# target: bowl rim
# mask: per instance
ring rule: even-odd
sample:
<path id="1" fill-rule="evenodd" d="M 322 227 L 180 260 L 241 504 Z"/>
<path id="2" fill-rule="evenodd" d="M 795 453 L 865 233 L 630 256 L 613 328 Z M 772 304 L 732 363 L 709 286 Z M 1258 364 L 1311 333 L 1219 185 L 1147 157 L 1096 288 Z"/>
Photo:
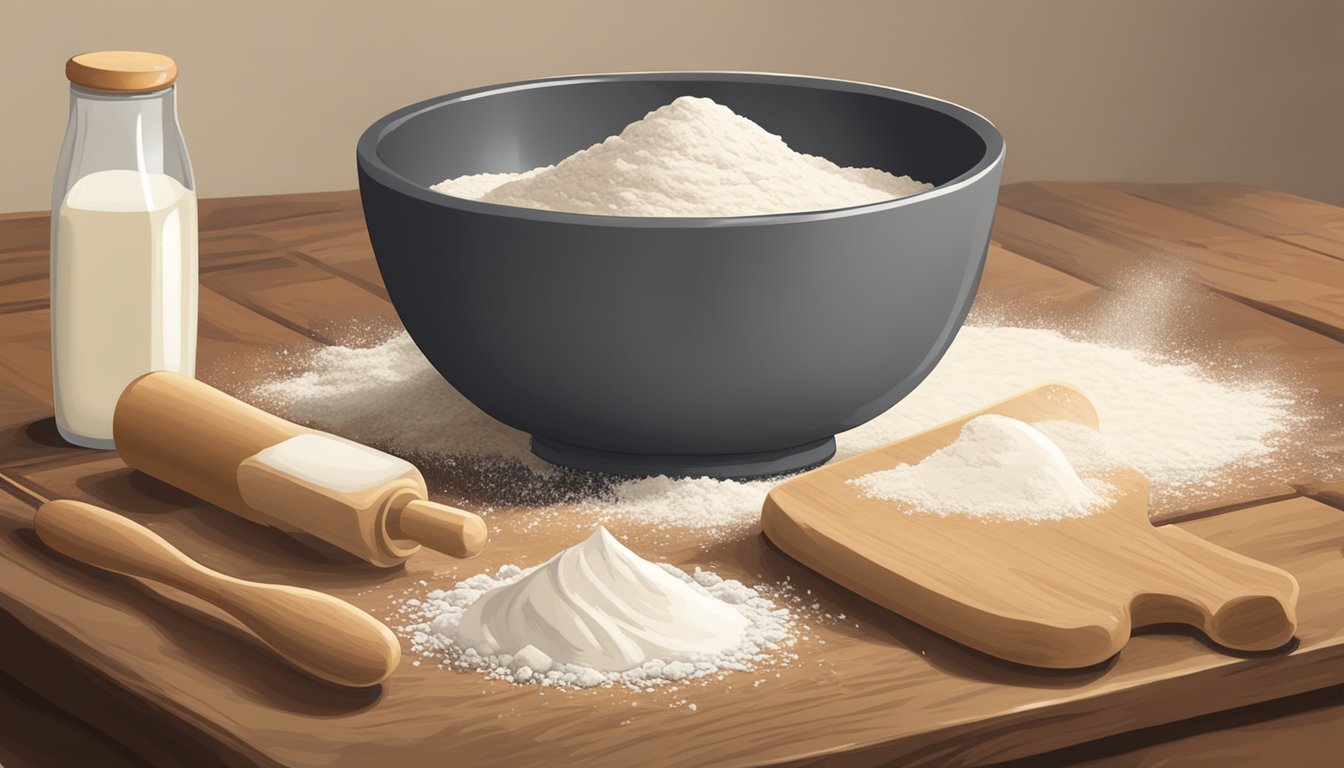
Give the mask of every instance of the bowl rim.
<path id="1" fill-rule="evenodd" d="M 357 164 L 360 171 L 379 183 L 398 192 L 436 206 L 517 219 L 590 226 L 649 228 L 693 228 L 785 224 L 839 218 L 893 209 L 953 193 L 994 172 L 1003 162 L 1007 144 L 998 130 L 987 118 L 961 105 L 921 93 L 873 83 L 796 74 L 734 71 L 651 71 L 554 76 L 482 86 L 427 99 L 396 110 L 377 120 L 362 133 L 357 144 Z M 928 108 L 958 120 L 976 132 L 986 146 L 985 154 L 975 165 L 952 180 L 923 191 L 889 200 L 831 209 L 717 217 L 629 216 L 565 212 L 485 202 L 439 193 L 396 172 L 379 157 L 377 149 L 384 137 L 416 116 L 447 105 L 515 91 L 582 83 L 624 81 L 671 81 L 675 80 L 780 83 L 894 98 Z"/>

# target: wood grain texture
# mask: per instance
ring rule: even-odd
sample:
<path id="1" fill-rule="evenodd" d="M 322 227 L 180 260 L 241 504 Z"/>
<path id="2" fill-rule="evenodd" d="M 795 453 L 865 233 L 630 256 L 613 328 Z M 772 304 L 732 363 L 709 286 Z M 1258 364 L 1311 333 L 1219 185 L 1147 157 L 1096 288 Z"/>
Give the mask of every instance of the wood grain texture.
<path id="1" fill-rule="evenodd" d="M 1173 768 L 1177 766 L 1236 766 L 1240 768 L 1335 768 L 1344 739 L 1340 727 L 1344 722 L 1344 686 L 1335 686 L 1295 696 L 1141 730 L 1027 758 L 993 764 L 992 768 Z"/>
<path id="2" fill-rule="evenodd" d="M 1011 662 L 1051 668 L 1079 668 L 1104 662 L 1124 646 L 1133 627 L 1170 623 L 1194 626 L 1223 646 L 1244 650 L 1270 650 L 1284 645 L 1295 632 L 1298 585 L 1288 573 L 1216 548 L 1177 530 L 1154 530 L 1147 516 L 1148 483 L 1140 473 L 1126 467 L 1082 476 L 1109 484 L 1115 494 L 1106 508 L 1084 517 L 1040 522 L 986 520 L 964 515 L 938 515 L 897 502 L 866 498 L 849 482 L 870 473 L 918 463 L 956 440 L 966 422 L 982 414 L 997 414 L 1029 422 L 1068 420 L 1096 429 L 1097 413 L 1081 392 L 1063 385 L 1045 385 L 883 447 L 814 470 L 774 486 L 762 511 L 762 530 L 773 543 L 806 566 L 866 598 L 965 645 Z"/>
<path id="3" fill-rule="evenodd" d="M 145 92 L 167 87 L 175 81 L 178 71 L 174 60 L 162 54 L 139 51 L 112 50 L 83 53 L 72 57 L 67 61 L 65 71 L 70 83 L 94 90 L 131 93 Z"/>
<path id="4" fill-rule="evenodd" d="M 1137 631 L 1122 653 L 1106 664 L 1077 671 L 1043 672 L 1007 664 L 941 638 L 810 573 L 755 535 L 719 544 L 669 537 L 633 524 L 613 524 L 612 531 L 644 555 L 753 582 L 785 582 L 825 615 L 812 619 L 796 663 L 673 692 L 593 691 L 561 695 L 511 687 L 405 659 L 381 689 L 362 693 L 321 683 L 282 664 L 245 628 L 210 604 L 168 587 L 109 576 L 52 555 L 27 529 L 38 495 L 96 502 L 150 528 L 201 564 L 233 576 L 320 589 L 383 619 L 390 597 L 459 579 L 509 561 L 529 565 L 589 533 L 582 516 L 513 508 L 491 509 L 492 542 L 480 559 L 466 563 L 424 552 L 394 571 L 375 568 L 337 549 L 249 523 L 128 468 L 113 455 L 62 447 L 51 424 L 45 299 L 46 215 L 0 216 L 0 424 L 0 491 L 0 568 L 0 617 L 19 654 L 0 658 L 5 671 L 156 765 L 440 765 L 446 760 L 468 764 L 723 764 L 968 765 L 1009 760 L 1339 684 L 1344 661 L 1344 517 L 1318 464 L 1261 478 L 1239 473 L 1226 494 L 1158 515 L 1208 514 L 1177 525 L 1203 540 L 1285 569 L 1301 584 L 1296 644 L 1276 653 L 1223 654 L 1198 636 L 1159 628 Z M 341 193 L 202 201 L 201 376 L 229 392 L 243 391 L 295 354 L 361 329 L 397 328 L 364 236 L 356 193 Z M 1149 209 L 1123 238 L 1089 224 L 1081 231 L 1001 206 L 976 311 L 1092 331 L 1094 319 L 1144 290 L 1115 265 L 1161 266 L 1149 252 L 1181 252 L 1201 237 L 1244 244 L 1263 234 L 1272 250 L 1290 245 L 1329 256 L 1330 208 L 1205 185 L 1206 210 L 1161 205 L 1180 215 Z M 1268 303 L 1293 297 L 1268 291 L 1258 299 L 1210 291 L 1194 271 L 1196 312 L 1172 314 L 1163 330 L 1181 354 L 1199 354 L 1216 371 L 1225 347 L 1252 371 L 1289 371 L 1331 404 L 1344 388 L 1344 352 L 1315 318 Z M 1219 229 L 1218 201 L 1232 195 L 1266 213 L 1266 221 Z M 1240 259 L 1236 268 L 1272 285 L 1285 269 L 1276 259 Z M 1329 446 L 1332 434 L 1304 425 L 1301 442 Z M 1280 227 L 1260 198 L 1287 206 Z M 1296 494 L 1299 488 L 1317 495 L 1263 504 L 1255 500 Z M 1125 218 L 1105 220 L 1122 235 Z"/>
<path id="5" fill-rule="evenodd" d="M 230 614 L 296 668 L 325 681 L 361 688 L 379 684 L 389 676 L 401 657 L 398 639 L 381 623 L 347 603 L 319 591 L 234 579 L 199 565 L 146 528 L 97 506 L 72 500 L 57 500 L 44 503 L 34 515 L 34 530 L 45 545 L 84 564 L 125 575 L 157 581 L 193 595 Z"/>
<path id="6" fill-rule="evenodd" d="M 49 260 L 45 228 L 46 220 L 42 218 L 44 241 L 24 250 L 0 253 L 0 314 L 18 310 L 45 307 L 49 304 Z M 254 233 L 231 231 L 204 231 L 199 231 L 199 254 L 202 270 L 206 272 L 284 256 L 274 243 L 265 237 Z"/>
<path id="7" fill-rule="evenodd" d="M 129 466 L 217 506 L 260 523 L 268 523 L 252 510 L 239 491 L 238 467 L 263 449 L 312 431 L 237 400 L 200 381 L 167 371 L 146 374 L 131 382 L 119 398 L 114 415 L 114 438 L 118 445 L 117 455 Z"/>
<path id="8" fill-rule="evenodd" d="M 403 506 L 396 508 L 390 516 L 387 524 L 393 538 L 407 539 L 444 554 L 460 558 L 469 558 L 480 554 L 488 537 L 488 532 L 483 520 L 475 514 L 453 507 L 428 500 L 412 499 Z"/>
<path id="9" fill-rule="evenodd" d="M 1149 343 L 1159 352 L 1194 360 L 1212 371 L 1226 371 L 1229 378 L 1243 376 L 1287 383 L 1299 401 L 1298 411 L 1316 416 L 1296 426 L 1296 438 L 1275 466 L 1243 469 L 1193 503 L 1154 507 L 1153 520 L 1175 519 L 1252 500 L 1290 496 L 1332 469 L 1337 476 L 1344 464 L 1344 344 L 1291 320 L 1268 314 L 1234 298 L 1216 293 L 1161 261 L 1061 225 L 1000 206 L 992 236 L 1001 247 L 1059 271 L 1061 279 L 1075 279 L 1107 290 L 1060 320 L 1061 327 L 1080 326 L 1089 336 L 1109 332 L 1121 343 Z M 1277 279 L 1270 273 L 1263 280 Z"/>
<path id="10" fill-rule="evenodd" d="M 314 536 L 380 567 L 396 567 L 419 550 L 418 540 L 396 524 L 406 519 L 441 551 L 467 558 L 478 553 L 486 537 L 485 524 L 473 513 L 428 502 L 409 510 L 410 505 L 429 496 L 422 474 L 407 462 L 287 421 L 232 397 L 196 379 L 165 371 L 144 374 L 129 384 L 117 402 L 113 426 L 118 455 L 128 466 L 253 522 Z M 260 453 L 295 438 L 318 438 L 364 451 L 376 462 L 380 457 L 398 464 L 398 475 L 362 487 L 339 490 L 281 470 L 261 459 Z"/>
<path id="11" fill-rule="evenodd" d="M 45 414 L 51 410 L 50 313 L 44 308 L 3 314 L 3 334 L 0 338 L 0 376 L 5 384 L 0 389 L 0 407 L 4 422 L 13 423 L 34 414 Z"/>
<path id="12" fill-rule="evenodd" d="M 57 706 L 43 699 L 8 676 L 0 676 L 0 764 L 10 768 L 48 768 L 55 766 L 83 764 L 111 768 L 147 768 L 148 764 L 128 750 L 110 740 Z M 6 634 L 6 649 L 15 654 L 20 651 L 11 634 Z"/>
<path id="13" fill-rule="evenodd" d="M 1199 354 L 1200 348 L 1221 347 L 1241 353 L 1246 359 L 1266 358 L 1266 370 L 1289 367 L 1313 387 L 1334 398 L 1344 399 L 1344 345 L 1295 323 L 1267 314 L 1229 297 L 1210 293 L 1196 285 L 1174 291 L 1182 305 L 1174 315 L 1166 318 L 1170 325 L 1158 329 L 1172 347 Z M 998 211 L 993 238 L 1001 247 L 1087 284 L 1105 288 L 1118 294 L 1137 292 L 1154 283 L 1164 289 L 1163 281 L 1182 274 L 1121 246 L 1003 206 Z M 1207 362 L 1213 367 L 1218 361 L 1211 357 Z"/>
<path id="14" fill-rule="evenodd" d="M 238 232 L 265 238 L 294 259 L 308 263 L 342 277 L 384 300 L 387 296 L 370 245 L 357 192 L 348 191 L 299 196 L 280 196 L 240 199 L 238 204 L 206 216 L 206 226 L 221 227 L 220 232 Z"/>
<path id="15" fill-rule="evenodd" d="M 1344 336 L 1344 273 L 1338 259 L 1286 242 L 1254 235 L 1229 225 L 1162 205 L 1105 185 L 1055 182 L 1014 184 L 1003 187 L 999 204 L 1118 245 L 1133 255 L 1133 260 L 1175 259 L 1203 284 L 1261 309 L 1306 326 L 1337 340 Z"/>
<path id="16" fill-rule="evenodd" d="M 210 288 L 265 317 L 325 344 L 338 343 L 371 327 L 395 326 L 395 314 L 389 302 L 337 275 L 309 264 L 286 258 L 255 263 L 245 270 L 234 269 L 202 273 L 201 286 Z"/>
<path id="17" fill-rule="evenodd" d="M 299 353 L 316 348 L 317 344 L 307 335 L 271 321 L 203 286 L 199 298 L 198 351 L 198 376 L 223 384 L 255 381 L 257 365 L 265 362 L 267 352 Z M 37 418 L 51 415 L 50 313 L 43 300 L 38 307 L 0 314 L 0 425 L 0 429 L 27 427 Z M 44 453 L 46 437 L 39 435 L 29 438 L 6 442 L 9 450 L 20 452 L 4 454 L 4 463 L 8 464 L 36 449 Z M 280 360 L 270 360 L 268 364 L 279 364 Z M 72 450 L 62 443 L 56 447 Z"/>
<path id="18" fill-rule="evenodd" d="M 1344 673 L 1344 630 L 1335 618 L 1344 607 L 1344 514 L 1314 502 L 1299 499 L 1190 522 L 1187 529 L 1215 543 L 1286 569 L 1301 582 L 1299 645 L 1274 655 L 1228 656 L 1185 634 L 1141 634 L 1109 665 L 1067 673 L 1043 673 L 995 661 L 876 608 L 805 572 L 754 535 L 704 551 L 657 544 L 636 526 L 614 527 L 641 555 L 700 565 L 749 582 L 791 579 L 799 591 L 849 622 L 817 622 L 799 663 L 758 675 L 743 674 L 673 693 L 641 694 L 616 690 L 558 694 L 482 680 L 478 674 L 401 664 L 376 698 L 352 698 L 289 671 L 215 609 L 160 589 L 115 582 L 50 557 L 21 533 L 22 519 L 0 537 L 4 609 L 135 692 L 169 707 L 178 726 L 259 764 L 356 766 L 387 761 L 410 766 L 440 764 L 444 754 L 478 765 L 527 763 L 612 765 L 782 762 L 820 754 L 850 754 L 859 766 L 901 759 L 920 766 L 1001 759 L 1332 684 Z M 418 555 L 398 574 L 300 553 L 239 520 L 235 526 L 203 506 L 183 515 L 173 504 L 142 505 L 141 495 L 117 490 L 134 475 L 107 459 L 90 465 L 32 469 L 19 480 L 46 493 L 76 497 L 85 478 L 100 478 L 94 490 L 106 505 L 154 528 L 179 548 L 233 575 L 320 588 L 382 617 L 391 593 L 421 580 L 438 586 L 506 562 L 534 564 L 587 534 L 558 524 L 537 531 L 522 510 L 495 518 L 496 542 L 477 561 L 457 562 L 430 552 Z M 698 712 L 668 705 L 689 697 Z"/>
<path id="19" fill-rule="evenodd" d="M 1344 216 L 1338 207 L 1287 193 L 1239 184 L 1129 184 L 1113 185 L 1130 194 L 1223 223 L 1245 231 L 1290 243 L 1344 260 Z"/>
<path id="20" fill-rule="evenodd" d="M 1291 713 L 1281 718 L 1235 723 L 1227 727 L 1175 740 L 1146 746 L 1110 757 L 1066 763 L 1074 768 L 1174 768 L 1178 766 L 1232 766 L 1273 768 L 1278 765 L 1296 768 L 1336 768 L 1344 742 L 1344 702 L 1344 691 L 1334 689 L 1335 705 Z"/>
<path id="21" fill-rule="evenodd" d="M 992 242 L 988 248 L 980 290 L 976 295 L 974 305 L 976 315 L 1032 316 L 1067 327 L 1088 307 L 1105 302 L 1108 290 L 1055 269 Z"/>

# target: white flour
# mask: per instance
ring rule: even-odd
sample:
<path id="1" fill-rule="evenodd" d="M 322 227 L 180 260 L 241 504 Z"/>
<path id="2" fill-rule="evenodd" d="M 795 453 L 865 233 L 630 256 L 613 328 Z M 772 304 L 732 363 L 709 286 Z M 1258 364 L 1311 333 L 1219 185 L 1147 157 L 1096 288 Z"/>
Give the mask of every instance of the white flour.
<path id="1" fill-rule="evenodd" d="M 767 492 L 779 482 L 778 478 L 752 481 L 721 480 L 712 478 L 672 478 L 661 476 L 630 479 L 619 481 L 607 493 L 578 502 L 578 509 L 596 514 L 600 519 L 628 521 L 658 528 L 689 527 L 699 529 L 711 538 L 723 538 L 755 524 Z"/>
<path id="2" fill-rule="evenodd" d="M 493 576 L 481 573 L 454 586 L 402 604 L 403 615 L 411 624 L 398 629 L 411 636 L 413 652 L 460 668 L 484 671 L 492 678 L 551 686 L 588 687 L 620 684 L 640 688 L 754 668 L 791 643 L 793 616 L 758 590 L 699 569 L 691 576 L 672 566 L 644 561 L 600 527 L 589 539 L 530 569 L 506 565 Z"/>
<path id="3" fill-rule="evenodd" d="M 1106 502 L 1106 489 L 1099 482 L 1085 483 L 1063 450 L 1040 431 L 1023 421 L 995 414 L 986 414 L 967 421 L 954 441 L 913 465 L 904 463 L 890 469 L 873 472 L 848 481 L 868 497 L 901 503 L 902 511 L 912 514 L 961 515 L 982 518 L 1036 522 L 1086 516 L 1097 510 Z"/>
<path id="4" fill-rule="evenodd" d="M 945 357 L 925 382 L 903 401 L 869 423 L 836 437 L 841 459 L 901 438 L 1048 381 L 1067 381 L 1084 391 L 1099 410 L 1104 445 L 1083 446 L 1092 457 L 1112 453 L 1142 471 L 1151 480 L 1154 497 L 1188 503 L 1215 492 L 1220 473 L 1269 461 L 1295 418 L 1292 398 L 1267 383 L 1219 381 L 1196 365 L 1119 347 L 1078 340 L 1053 331 L 1007 326 L 970 325 L 963 327 Z M 442 380 L 403 332 L 374 348 L 327 347 L 305 362 L 307 372 L 267 383 L 253 394 L 257 400 L 289 417 L 424 463 L 474 469 L 504 495 L 500 502 L 544 506 L 576 501 L 600 519 L 632 520 L 653 528 L 684 527 L 702 529 L 707 538 L 755 526 L 765 494 L 777 480 L 742 483 L 702 479 L 574 480 L 579 474 L 556 469 L 530 455 L 526 435 L 488 418 Z M 1066 437 L 1088 440 L 1087 434 L 1059 435 L 1041 427 L 1069 453 Z M 509 497 L 515 485 L 528 490 Z"/>
<path id="5" fill-rule="evenodd" d="M 1200 483 L 1227 466 L 1260 460 L 1271 452 L 1270 438 L 1292 422 L 1292 400 L 1276 387 L 1263 384 L 1220 382 L 1197 366 L 1123 348 L 1076 340 L 1050 330 L 970 325 L 963 327 L 943 360 L 915 391 L 886 414 L 841 436 L 840 455 L 847 456 L 873 448 L 1043 383 L 1062 380 L 1085 393 L 1098 410 L 1101 432 L 1117 453 L 1157 485 L 1177 487 Z"/>
<path id="6" fill-rule="evenodd" d="M 366 348 L 338 346 L 323 347 L 304 363 L 306 370 L 296 376 L 263 383 L 255 395 L 279 405 L 290 419 L 321 426 L 340 435 L 406 457 L 502 456 L 521 460 L 531 456 L 527 435 L 497 422 L 457 393 L 427 361 L 407 334 L 402 331 L 379 345 Z M 542 467 L 546 463 L 536 458 L 533 466 Z"/>
<path id="7" fill-rule="evenodd" d="M 1036 422 L 1032 425 L 1062 451 L 1075 471 L 1082 476 L 1094 475 L 1127 465 L 1126 461 L 1102 433 L 1080 423 L 1064 420 Z"/>
<path id="8" fill-rule="evenodd" d="M 884 201 L 929 189 L 933 186 L 871 168 L 843 168 L 823 158 L 795 152 L 779 137 L 707 98 L 683 96 L 626 127 L 622 132 L 552 165 L 521 173 L 476 174 L 449 179 L 430 187 L 440 193 L 505 205 L 597 215 L 642 216 L 717 217 L 833 209 Z"/>
<path id="9" fill-rule="evenodd" d="M 446 612 L 431 623 L 435 633 L 482 655 L 515 654 L 528 645 L 559 665 L 579 665 L 603 672 L 622 672 L 656 659 L 662 663 L 710 657 L 740 645 L 749 621 L 728 604 L 693 589 L 687 582 L 640 558 L 599 526 L 589 539 L 566 550 L 512 582 L 487 591 L 458 616 Z"/>

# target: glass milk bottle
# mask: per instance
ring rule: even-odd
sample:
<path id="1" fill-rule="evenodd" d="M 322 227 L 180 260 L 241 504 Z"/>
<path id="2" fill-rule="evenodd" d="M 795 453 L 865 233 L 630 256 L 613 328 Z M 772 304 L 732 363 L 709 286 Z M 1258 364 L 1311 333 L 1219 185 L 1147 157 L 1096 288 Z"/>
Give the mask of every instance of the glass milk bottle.
<path id="1" fill-rule="evenodd" d="M 134 379 L 148 371 L 167 370 L 194 376 L 197 326 L 198 269 L 196 196 L 188 158 L 177 120 L 175 102 L 176 64 L 166 56 L 143 52 L 109 51 L 77 55 L 67 62 L 66 73 L 71 83 L 69 122 L 54 181 L 52 211 L 51 294 L 53 381 L 56 420 L 60 435 L 73 444 L 96 448 L 113 448 L 113 412 L 120 393 Z"/>

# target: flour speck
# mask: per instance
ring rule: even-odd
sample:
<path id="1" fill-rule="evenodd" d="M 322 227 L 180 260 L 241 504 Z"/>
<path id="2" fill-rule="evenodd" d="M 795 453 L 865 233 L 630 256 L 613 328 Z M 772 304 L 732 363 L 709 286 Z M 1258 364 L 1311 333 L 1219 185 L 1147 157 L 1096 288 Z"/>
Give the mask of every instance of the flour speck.
<path id="1" fill-rule="evenodd" d="M 1125 463 L 1149 477 L 1154 504 L 1190 503 L 1219 494 L 1221 480 L 1233 469 L 1273 463 L 1299 418 L 1291 391 L 1267 381 L 1228 379 L 1194 363 L 1113 344 L 1074 338 L 1053 330 L 1002 325 L 965 325 L 938 366 L 913 393 L 874 420 L 837 436 L 837 458 L 845 458 L 922 431 L 1041 384 L 1063 381 L 1080 389 L 1097 406 L 1101 434 L 1047 422 L 1036 426 L 1066 453 L 1080 472 L 1088 471 L 1078 462 Z M 465 399 L 433 369 L 406 334 L 400 333 L 369 348 L 329 346 L 300 361 L 301 373 L 269 380 L 252 392 L 249 398 L 285 416 L 406 458 L 427 471 L 444 473 L 494 502 L 549 510 L 565 505 L 587 521 L 622 521 L 657 530 L 696 529 L 706 541 L 738 537 L 757 526 L 762 500 L 776 480 L 743 482 L 707 479 L 619 478 L 556 468 L 530 454 L 527 435 L 496 422 Z"/>

